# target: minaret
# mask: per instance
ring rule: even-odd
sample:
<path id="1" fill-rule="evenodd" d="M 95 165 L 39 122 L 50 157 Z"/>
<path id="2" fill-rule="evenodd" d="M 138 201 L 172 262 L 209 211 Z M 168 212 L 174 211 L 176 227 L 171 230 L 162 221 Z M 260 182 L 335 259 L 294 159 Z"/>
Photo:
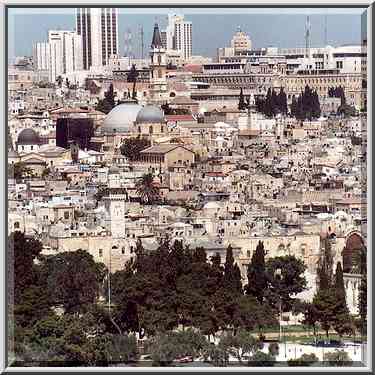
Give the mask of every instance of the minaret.
<path id="1" fill-rule="evenodd" d="M 166 61 L 166 52 L 162 45 L 161 37 L 158 25 L 159 24 L 155 23 L 153 35 L 150 52 L 150 60 L 151 58 L 150 67 L 151 72 L 150 83 L 150 91 L 152 99 L 161 99 L 164 97 L 167 90 L 166 71 L 167 62 Z"/>

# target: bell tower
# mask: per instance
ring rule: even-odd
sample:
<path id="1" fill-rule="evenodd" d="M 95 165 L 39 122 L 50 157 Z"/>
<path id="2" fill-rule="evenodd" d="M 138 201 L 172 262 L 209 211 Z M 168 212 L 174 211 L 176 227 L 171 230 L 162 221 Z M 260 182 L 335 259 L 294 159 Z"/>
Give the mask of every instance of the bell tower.
<path id="1" fill-rule="evenodd" d="M 163 99 L 165 96 L 167 90 L 166 71 L 167 62 L 166 57 L 166 51 L 163 47 L 160 33 L 159 28 L 157 23 L 155 23 L 152 40 L 150 52 L 150 74 L 151 72 L 150 81 L 150 91 L 152 99 Z"/>

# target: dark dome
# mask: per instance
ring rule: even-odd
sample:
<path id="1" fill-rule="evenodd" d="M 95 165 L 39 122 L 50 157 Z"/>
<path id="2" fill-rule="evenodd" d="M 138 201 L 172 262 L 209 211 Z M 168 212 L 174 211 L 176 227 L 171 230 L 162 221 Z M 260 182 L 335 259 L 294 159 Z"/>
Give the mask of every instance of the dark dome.
<path id="1" fill-rule="evenodd" d="M 147 105 L 141 109 L 137 115 L 136 122 L 137 123 L 160 123 L 165 121 L 164 114 L 162 110 L 158 107 L 153 105 Z"/>
<path id="2" fill-rule="evenodd" d="M 17 144 L 24 145 L 38 145 L 41 143 L 39 137 L 39 135 L 32 129 L 23 129 L 18 136 L 17 143 Z"/>

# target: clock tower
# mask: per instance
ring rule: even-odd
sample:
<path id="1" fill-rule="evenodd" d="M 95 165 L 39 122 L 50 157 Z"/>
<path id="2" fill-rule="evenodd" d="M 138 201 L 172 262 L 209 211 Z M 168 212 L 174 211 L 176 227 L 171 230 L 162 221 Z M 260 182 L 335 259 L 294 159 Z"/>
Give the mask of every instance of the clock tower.
<path id="1" fill-rule="evenodd" d="M 150 52 L 150 57 L 151 61 L 150 64 L 150 90 L 151 98 L 156 100 L 164 98 L 167 91 L 166 70 L 167 63 L 166 56 L 166 51 L 164 47 L 163 49 L 159 28 L 156 22 L 154 29 Z"/>

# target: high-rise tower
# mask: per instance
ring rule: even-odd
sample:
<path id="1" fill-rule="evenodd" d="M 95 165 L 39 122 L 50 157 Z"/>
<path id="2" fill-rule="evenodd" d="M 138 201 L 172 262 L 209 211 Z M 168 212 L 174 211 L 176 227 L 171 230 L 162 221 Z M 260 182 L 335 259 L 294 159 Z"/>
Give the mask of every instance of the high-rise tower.
<path id="1" fill-rule="evenodd" d="M 90 67 L 99 67 L 108 64 L 108 61 L 111 55 L 119 55 L 118 28 L 118 12 L 116 8 L 77 8 L 76 13 L 76 27 L 77 33 L 82 37 L 83 61 L 83 66 L 85 70 L 90 69 Z"/>

